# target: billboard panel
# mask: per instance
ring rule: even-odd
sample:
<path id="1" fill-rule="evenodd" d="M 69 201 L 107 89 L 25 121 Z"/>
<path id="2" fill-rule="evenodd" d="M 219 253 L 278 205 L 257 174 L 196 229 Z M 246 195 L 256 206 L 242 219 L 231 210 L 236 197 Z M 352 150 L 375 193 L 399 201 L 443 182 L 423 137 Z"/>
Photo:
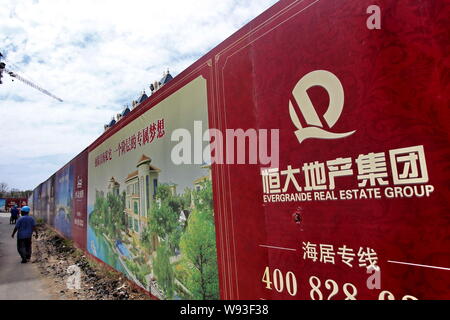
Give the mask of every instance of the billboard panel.
<path id="1" fill-rule="evenodd" d="M 86 149 L 72 161 L 74 173 L 74 192 L 72 206 L 73 217 L 72 232 L 72 237 L 75 244 L 80 248 L 86 249 L 87 211 L 87 185 L 88 187 L 87 178 L 87 173 L 88 153 Z"/>
<path id="2" fill-rule="evenodd" d="M 284 0 L 277 3 L 175 78 L 106 132 L 72 163 L 74 189 L 72 234 L 76 242 L 96 257 L 118 270 L 159 299 L 217 299 L 227 299 L 450 299 L 449 206 L 449 97 L 447 34 L 450 9 L 440 2 L 379 0 L 376 7 L 369 1 Z M 210 138 L 202 133 L 208 128 L 218 128 L 216 138 L 227 137 L 226 130 L 243 133 L 244 150 L 227 144 L 222 158 L 226 163 L 210 163 L 210 150 L 202 144 Z M 34 212 L 50 224 L 54 224 L 53 177 L 35 189 L 33 196 Z M 376 12 L 383 16 L 381 27 L 376 22 Z M 236 164 L 239 156 L 247 163 Z"/>
<path id="3" fill-rule="evenodd" d="M 74 176 L 74 170 L 73 165 L 71 162 L 56 173 L 55 180 L 55 209 L 53 221 L 54 228 L 60 232 L 65 238 L 72 239 L 73 207 L 72 209 L 73 202 Z"/>
<path id="4" fill-rule="evenodd" d="M 193 159 L 195 145 L 189 140 L 199 133 L 201 149 L 203 132 L 208 126 L 207 82 L 202 76 L 198 75 L 158 103 L 112 135 L 89 151 L 88 174 L 88 213 L 87 248 L 90 253 L 127 275 L 133 281 L 159 299 L 219 299 L 215 226 L 211 182 L 211 170 L 208 153 L 206 159 Z M 179 140 L 187 146 L 184 150 L 174 149 Z M 184 163 L 174 164 L 173 157 L 184 157 Z M 177 137 L 175 142 L 170 139 L 173 135 Z"/>
<path id="5" fill-rule="evenodd" d="M 38 218 L 43 219 L 44 222 L 46 222 L 43 217 L 41 210 L 41 200 L 42 202 L 41 196 L 42 182 L 40 185 L 36 187 L 33 191 L 33 201 L 32 212 L 31 214 Z"/>
<path id="6" fill-rule="evenodd" d="M 34 192 L 30 194 L 27 200 L 27 202 L 28 206 L 32 209 L 30 210 L 33 210 L 33 200 Z"/>
<path id="7" fill-rule="evenodd" d="M 40 214 L 42 219 L 48 224 L 54 227 L 55 207 L 55 175 L 52 175 L 49 179 L 42 184 L 40 192 L 39 214 Z"/>
<path id="8" fill-rule="evenodd" d="M 225 269 L 228 285 L 224 287 L 223 297 L 237 299 L 449 299 L 450 268 L 449 205 L 449 115 L 448 103 L 449 81 L 444 67 L 449 55 L 447 42 L 442 35 L 448 32 L 449 7 L 437 2 L 377 1 L 384 15 L 381 29 L 370 28 L 370 14 L 366 14 L 371 1 L 281 1 L 275 10 L 261 18 L 237 38 L 233 38 L 215 52 L 220 114 L 224 129 L 247 128 L 279 130 L 279 164 L 272 166 L 262 165 L 228 166 L 228 183 L 222 205 L 227 207 L 224 234 L 228 237 L 227 248 L 229 264 Z"/>

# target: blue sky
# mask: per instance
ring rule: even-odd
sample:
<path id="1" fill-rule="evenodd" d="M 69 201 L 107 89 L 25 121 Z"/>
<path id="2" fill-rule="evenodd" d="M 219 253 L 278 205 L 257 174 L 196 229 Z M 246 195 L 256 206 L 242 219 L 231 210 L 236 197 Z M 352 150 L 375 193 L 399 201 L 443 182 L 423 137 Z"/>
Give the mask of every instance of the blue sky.
<path id="1" fill-rule="evenodd" d="M 2 113 L 0 159 L 0 182 L 6 182 L 10 188 L 32 189 L 51 175 L 86 147 L 103 132 L 103 125 L 144 90 L 148 93 L 150 83 L 161 78 L 163 72 L 169 68 L 173 75 L 177 74 L 252 19 L 274 4 L 277 0 L 196 0 L 192 1 L 172 0 L 159 1 L 63 0 L 31 1 L 3 0 L 0 12 L 0 50 L 5 56 L 9 68 L 63 99 L 61 103 L 18 81 L 13 82 L 5 75 L 0 90 L 0 109 Z"/>

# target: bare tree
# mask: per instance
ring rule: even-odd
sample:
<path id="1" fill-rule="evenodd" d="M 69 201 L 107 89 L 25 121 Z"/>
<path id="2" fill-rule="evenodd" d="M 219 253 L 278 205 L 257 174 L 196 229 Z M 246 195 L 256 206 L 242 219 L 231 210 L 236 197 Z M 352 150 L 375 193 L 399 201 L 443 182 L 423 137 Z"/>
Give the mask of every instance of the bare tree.
<path id="1" fill-rule="evenodd" d="M 9 194 L 11 198 L 15 198 L 22 197 L 22 191 L 16 188 L 11 188 L 11 189 L 9 193 Z"/>
<path id="2" fill-rule="evenodd" d="M 22 190 L 15 188 L 13 188 L 9 189 L 8 184 L 4 182 L 0 182 L 0 198 L 28 198 L 33 192 L 33 190 Z"/>
<path id="3" fill-rule="evenodd" d="M 0 182 L 0 197 L 5 197 L 8 192 L 8 184 L 4 182 Z"/>

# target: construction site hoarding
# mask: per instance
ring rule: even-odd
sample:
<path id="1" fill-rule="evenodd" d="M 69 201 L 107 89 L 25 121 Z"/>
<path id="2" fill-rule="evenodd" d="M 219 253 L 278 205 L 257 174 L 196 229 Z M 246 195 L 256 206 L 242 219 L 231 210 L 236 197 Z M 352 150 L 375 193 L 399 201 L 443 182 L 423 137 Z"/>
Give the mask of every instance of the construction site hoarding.
<path id="1" fill-rule="evenodd" d="M 41 218 L 40 207 L 41 203 L 40 192 L 42 186 L 42 182 L 40 185 L 36 187 L 33 191 L 33 199 L 31 209 L 31 215 L 32 215 L 37 218 Z"/>
<path id="2" fill-rule="evenodd" d="M 55 203 L 54 210 L 55 208 L 53 223 L 54 228 L 67 239 L 72 239 L 73 210 L 74 172 L 73 164 L 70 161 L 68 164 L 57 172 L 55 178 Z"/>
<path id="3" fill-rule="evenodd" d="M 50 226 L 54 227 L 55 208 L 55 173 L 47 180 L 34 189 L 33 194 L 33 210 L 32 215 L 41 220 Z"/>
<path id="4" fill-rule="evenodd" d="M 29 196 L 27 200 L 27 205 L 31 208 L 33 207 L 33 203 L 34 193 L 33 191 Z"/>
<path id="5" fill-rule="evenodd" d="M 87 149 L 76 157 L 59 170 L 49 179 L 34 189 L 33 193 L 30 197 L 30 203 L 32 210 L 32 215 L 41 221 L 46 223 L 61 235 L 67 239 L 73 240 L 75 245 L 82 249 L 86 249 L 86 227 L 87 223 L 86 211 L 87 189 L 87 156 L 88 154 Z"/>
<path id="6" fill-rule="evenodd" d="M 219 299 L 217 264 L 216 239 L 209 153 L 206 159 L 197 162 L 173 163 L 174 148 L 179 142 L 172 139 L 178 131 L 191 137 L 195 136 L 195 124 L 202 124 L 204 131 L 208 128 L 207 84 L 205 79 L 200 73 L 192 76 L 188 82 L 174 89 L 172 93 L 131 120 L 124 126 L 89 150 L 88 169 L 88 210 L 87 249 L 94 256 L 127 275 L 127 277 L 159 299 Z M 190 141 L 185 141 L 189 146 L 182 152 L 194 155 L 196 146 Z"/>
<path id="7" fill-rule="evenodd" d="M 72 211 L 73 215 L 72 226 L 72 239 L 78 248 L 86 249 L 87 213 L 87 189 L 88 185 L 87 180 L 88 173 L 87 169 L 88 159 L 88 152 L 87 149 L 81 153 L 71 162 L 73 166 L 73 190 Z"/>
<path id="8" fill-rule="evenodd" d="M 86 249 L 92 255 L 125 274 L 130 279 L 159 299 L 360 299 L 450 299 L 449 204 L 449 126 L 448 27 L 449 7 L 440 2 L 379 0 L 376 6 L 369 1 L 282 0 L 234 34 L 159 90 L 90 145 L 85 163 L 88 174 L 82 181 L 87 197 Z M 43 216 L 51 204 L 51 179 L 34 190 L 33 207 Z M 208 257 L 206 266 L 196 264 L 199 256 Z"/>
<path id="9" fill-rule="evenodd" d="M 223 129 L 275 129 L 279 136 L 279 162 L 275 165 L 229 165 L 223 190 L 225 222 L 226 264 L 220 271 L 228 277 L 222 292 L 224 299 L 449 299 L 450 270 L 449 203 L 449 110 L 448 45 L 444 35 L 448 33 L 449 6 L 439 2 L 378 1 L 383 23 L 380 29 L 373 27 L 374 11 L 370 1 L 280 1 L 275 10 L 261 17 L 244 32 L 230 39 L 215 52 L 219 108 Z"/>

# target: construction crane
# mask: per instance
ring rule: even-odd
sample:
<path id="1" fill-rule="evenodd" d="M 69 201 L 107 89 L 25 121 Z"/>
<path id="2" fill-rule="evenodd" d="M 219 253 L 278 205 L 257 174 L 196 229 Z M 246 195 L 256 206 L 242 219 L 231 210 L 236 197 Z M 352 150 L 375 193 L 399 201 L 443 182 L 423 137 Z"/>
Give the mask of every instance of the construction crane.
<path id="1" fill-rule="evenodd" d="M 5 62 L 0 62 L 0 84 L 2 84 L 2 80 L 3 74 L 4 73 L 8 74 L 12 79 L 14 82 L 14 79 L 20 80 L 22 82 L 28 85 L 53 98 L 60 102 L 63 102 L 63 100 L 54 95 L 48 91 L 42 88 L 31 81 L 26 79 L 15 72 L 6 67 L 6 66 Z M 4 57 L 1 52 L 0 55 L 0 59 L 4 58 Z"/>

